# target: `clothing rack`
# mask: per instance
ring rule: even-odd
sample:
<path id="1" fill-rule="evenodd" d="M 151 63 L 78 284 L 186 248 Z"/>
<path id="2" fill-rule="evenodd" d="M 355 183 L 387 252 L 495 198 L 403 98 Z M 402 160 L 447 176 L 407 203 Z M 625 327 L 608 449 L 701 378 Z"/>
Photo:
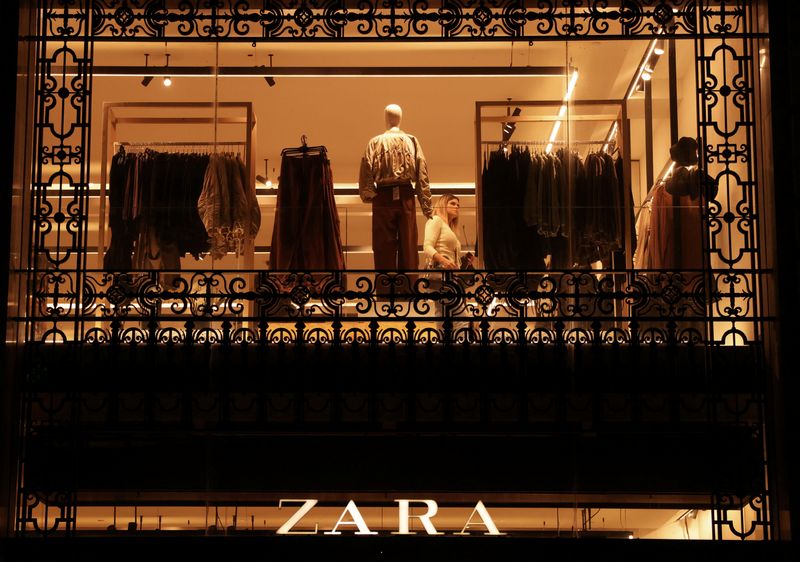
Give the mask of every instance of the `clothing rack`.
<path id="1" fill-rule="evenodd" d="M 119 146 L 134 148 L 179 147 L 208 147 L 210 152 L 218 152 L 219 147 L 235 146 L 244 148 L 244 159 L 248 181 L 255 186 L 255 155 L 256 121 L 252 102 L 104 102 L 103 107 L 103 133 L 101 154 L 98 246 L 97 269 L 103 269 L 103 257 L 106 251 L 107 209 L 107 187 L 110 170 L 111 159 Z M 142 142 L 117 141 L 120 126 L 125 124 L 214 125 L 214 141 L 180 141 L 158 140 Z M 242 127 L 241 140 L 233 141 L 217 141 L 216 130 L 217 125 L 232 125 Z M 244 264 L 236 264 L 250 270 L 254 268 L 254 245 L 251 241 L 244 250 Z M 203 117 L 173 115 L 179 110 L 204 112 L 211 109 L 212 115 Z M 233 117 L 217 115 L 219 109 L 241 111 L 245 115 Z M 170 109 L 173 116 L 167 117 L 153 115 L 154 111 Z"/>
<path id="2" fill-rule="evenodd" d="M 617 143 L 615 139 L 608 141 L 604 139 L 602 140 L 570 140 L 572 141 L 554 140 L 553 142 L 538 140 L 526 141 L 528 140 L 516 141 L 512 140 L 506 141 L 481 141 L 481 145 L 499 145 L 497 146 L 509 145 L 545 146 L 551 144 L 560 146 L 569 145 L 597 145 L 595 144 L 613 146 Z"/>
<path id="3" fill-rule="evenodd" d="M 114 142 L 114 147 L 137 148 L 162 147 L 180 147 L 184 146 L 201 147 L 215 147 L 215 142 L 207 142 L 203 141 L 199 142 L 195 141 L 183 142 L 166 142 L 161 141 L 157 142 Z M 234 141 L 230 142 L 217 142 L 216 146 L 245 146 L 248 144 L 243 141 Z"/>
<path id="4" fill-rule="evenodd" d="M 618 123 L 616 138 L 612 139 L 613 144 L 608 139 L 554 140 L 552 144 L 558 146 L 589 145 L 607 144 L 618 147 L 622 150 L 624 191 L 631 191 L 631 164 L 629 147 L 630 129 L 626 99 L 602 100 L 577 100 L 566 102 L 562 100 L 509 100 L 500 101 L 476 101 L 475 125 L 476 143 L 475 163 L 476 167 L 476 194 L 477 242 L 479 248 L 485 248 L 482 219 L 483 200 L 482 179 L 482 147 L 489 145 L 503 146 L 512 144 L 535 146 L 548 146 L 551 142 L 540 140 L 503 141 L 484 141 L 482 137 L 482 123 L 525 123 L 566 121 L 603 122 Z M 616 114 L 522 115 L 484 115 L 484 110 L 490 108 L 535 107 L 539 108 L 552 107 L 558 111 L 565 103 L 574 108 L 585 108 L 614 106 L 619 108 Z M 632 258 L 631 235 L 636 226 L 629 223 L 628 217 L 631 211 L 627 196 L 624 203 L 624 240 L 626 268 L 631 270 L 633 266 Z"/>

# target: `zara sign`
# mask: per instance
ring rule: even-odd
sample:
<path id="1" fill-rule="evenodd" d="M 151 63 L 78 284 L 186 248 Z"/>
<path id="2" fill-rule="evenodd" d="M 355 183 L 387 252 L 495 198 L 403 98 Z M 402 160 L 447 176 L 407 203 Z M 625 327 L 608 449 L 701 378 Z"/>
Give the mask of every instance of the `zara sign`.
<path id="1" fill-rule="evenodd" d="M 398 506 L 398 530 L 391 534 L 404 535 L 417 534 L 409 529 L 410 519 L 418 519 L 428 535 L 440 535 L 445 534 L 437 531 L 432 521 L 438 510 L 438 503 L 431 499 L 395 499 Z M 293 529 L 318 503 L 318 499 L 280 499 L 278 506 L 279 510 L 289 504 L 301 504 L 300 508 L 290 516 L 276 532 L 280 535 L 311 535 L 319 533 L 319 528 L 316 523 L 313 531 L 298 531 Z M 333 528 L 321 534 L 328 535 L 341 535 L 340 527 L 349 530 L 355 530 L 355 535 L 377 535 L 377 531 L 371 531 L 354 501 L 350 500 L 342 512 Z M 460 532 L 453 534 L 460 535 L 470 534 L 470 529 L 480 528 L 485 535 L 504 535 L 498 529 L 482 501 L 478 501 Z M 427 507 L 426 513 L 419 515 L 411 515 L 410 510 L 412 504 Z"/>

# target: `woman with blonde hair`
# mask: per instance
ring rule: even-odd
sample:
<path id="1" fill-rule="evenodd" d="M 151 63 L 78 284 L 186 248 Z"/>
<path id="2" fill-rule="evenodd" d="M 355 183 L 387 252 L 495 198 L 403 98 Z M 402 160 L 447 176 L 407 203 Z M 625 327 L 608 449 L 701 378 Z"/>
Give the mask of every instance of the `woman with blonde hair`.
<path id="1" fill-rule="evenodd" d="M 459 220 L 460 202 L 457 196 L 446 194 L 439 197 L 433 206 L 431 219 L 426 222 L 423 247 L 424 252 L 427 258 L 426 269 L 459 269 L 459 264 L 461 245 L 456 232 Z"/>

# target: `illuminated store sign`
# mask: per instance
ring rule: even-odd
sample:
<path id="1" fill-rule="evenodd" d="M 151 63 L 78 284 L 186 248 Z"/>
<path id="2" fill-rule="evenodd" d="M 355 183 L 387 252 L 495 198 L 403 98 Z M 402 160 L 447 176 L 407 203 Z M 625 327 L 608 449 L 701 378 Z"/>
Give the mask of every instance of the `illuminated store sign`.
<path id="1" fill-rule="evenodd" d="M 406 535 L 417 534 L 409 529 L 409 523 L 411 519 L 418 519 L 428 535 L 440 535 L 445 534 L 437 531 L 432 520 L 438 510 L 438 503 L 431 499 L 396 499 L 399 517 L 398 530 L 391 534 Z M 280 499 L 278 506 L 281 510 L 285 504 L 301 504 L 300 508 L 289 517 L 275 532 L 280 535 L 309 535 L 320 534 L 319 526 L 315 524 L 314 529 L 306 531 L 292 530 L 318 504 L 318 499 Z M 350 499 L 334 526 L 329 530 L 321 532 L 325 535 L 342 535 L 340 528 L 347 530 L 355 530 L 355 535 L 377 535 L 377 531 L 371 531 L 367 523 L 354 501 Z M 501 535 L 506 534 L 500 532 L 482 501 L 478 501 L 460 531 L 453 534 L 460 535 L 467 535 L 472 530 L 481 530 L 486 535 Z M 411 515 L 410 510 L 412 504 L 427 507 L 426 513 L 420 515 Z"/>

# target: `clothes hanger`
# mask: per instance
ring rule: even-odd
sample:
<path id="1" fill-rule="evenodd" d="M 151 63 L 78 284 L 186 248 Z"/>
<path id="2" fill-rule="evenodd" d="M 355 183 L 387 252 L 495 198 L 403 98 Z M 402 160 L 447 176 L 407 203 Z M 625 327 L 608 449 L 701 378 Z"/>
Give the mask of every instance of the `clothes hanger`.
<path id="1" fill-rule="evenodd" d="M 301 147 L 285 148 L 281 151 L 281 156 L 296 156 L 301 155 L 305 156 L 311 154 L 311 155 L 324 154 L 327 150 L 324 145 L 309 147 L 307 143 L 307 137 L 304 133 L 301 137 Z"/>

